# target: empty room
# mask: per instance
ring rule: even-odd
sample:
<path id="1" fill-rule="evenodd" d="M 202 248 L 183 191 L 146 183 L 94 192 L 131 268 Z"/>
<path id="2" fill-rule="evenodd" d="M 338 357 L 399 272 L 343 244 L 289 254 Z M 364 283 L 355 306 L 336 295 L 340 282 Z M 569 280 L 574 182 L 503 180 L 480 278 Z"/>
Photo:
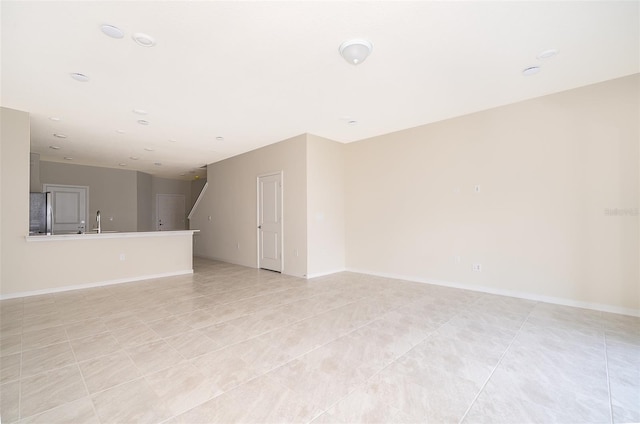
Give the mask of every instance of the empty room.
<path id="1" fill-rule="evenodd" d="M 640 1 L 17 1 L 0 2 L 0 423 L 640 423 Z"/>

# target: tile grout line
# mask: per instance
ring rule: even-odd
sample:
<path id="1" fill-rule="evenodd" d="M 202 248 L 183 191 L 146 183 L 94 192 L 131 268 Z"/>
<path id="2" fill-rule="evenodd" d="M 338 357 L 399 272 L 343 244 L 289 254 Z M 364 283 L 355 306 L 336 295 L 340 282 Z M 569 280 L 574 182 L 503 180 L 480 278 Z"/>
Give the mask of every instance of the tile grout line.
<path id="1" fill-rule="evenodd" d="M 442 323 L 435 329 L 427 334 L 427 335 L 411 346 L 411 348 L 396 358 L 395 358 L 385 365 L 379 370 L 362 382 L 358 384 L 350 391 L 346 395 L 332 403 L 329 407 L 320 414 L 318 416 L 328 412 L 328 411 L 340 402 L 348 397 L 359 388 L 365 385 L 370 380 L 381 373 L 407 355 L 419 345 L 431 337 L 441 328 L 452 320 L 452 319 L 459 314 L 457 313 Z M 394 406 L 385 403 L 385 405 L 397 411 L 402 412 L 402 410 Z M 394 309 L 393 310 L 399 309 L 403 306 Z M 384 318 L 378 318 L 379 320 Z M 314 417 L 315 420 L 318 417 Z M 304 356 L 305 354 L 299 355 Z M 363 326 L 358 328 L 365 327 Z"/>
<path id="2" fill-rule="evenodd" d="M 607 345 L 607 337 L 606 332 L 603 328 L 603 336 L 604 351 L 605 367 L 606 373 L 609 405 L 610 419 L 610 423 L 614 424 L 613 410 L 611 390 L 611 386 L 609 370 L 608 362 Z"/>
<path id="3" fill-rule="evenodd" d="M 84 373 L 83 373 L 78 360 L 74 349 L 69 340 L 68 340 L 70 348 L 76 362 L 75 364 L 79 372 L 89 400 L 91 403 L 92 409 L 95 415 L 99 422 L 103 422 L 98 414 L 90 392 L 86 383 Z M 65 332 L 68 339 L 69 337 L 68 332 L 65 327 Z"/>
<path id="4" fill-rule="evenodd" d="M 22 393 L 22 379 L 23 351 L 23 346 L 22 342 L 23 338 L 23 332 L 21 327 L 20 342 L 20 369 L 18 387 L 18 420 L 22 419 L 21 415 L 22 413 L 21 409 Z M 22 323 L 21 326 L 22 328 Z"/>
<path id="5" fill-rule="evenodd" d="M 483 391 L 493 375 L 498 368 L 501 364 L 504 358 L 516 339 L 521 330 L 527 322 L 532 313 L 539 303 L 540 302 L 536 302 L 533 308 L 529 312 L 511 341 L 503 353 L 495 366 L 481 387 L 476 394 L 474 398 L 461 418 L 457 424 L 462 424 L 468 414 L 477 400 L 480 395 Z"/>

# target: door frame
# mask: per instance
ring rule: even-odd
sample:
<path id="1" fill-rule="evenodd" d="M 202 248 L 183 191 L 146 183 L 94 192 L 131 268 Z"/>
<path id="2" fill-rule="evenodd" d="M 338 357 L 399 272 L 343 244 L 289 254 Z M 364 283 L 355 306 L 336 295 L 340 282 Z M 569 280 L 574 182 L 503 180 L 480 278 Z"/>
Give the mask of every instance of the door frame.
<path id="1" fill-rule="evenodd" d="M 256 175 L 256 243 L 256 268 L 260 269 L 260 229 L 258 228 L 260 225 L 260 179 L 264 177 L 278 175 L 280 179 L 280 247 L 280 263 L 281 273 L 284 273 L 285 268 L 284 267 L 284 224 L 283 226 L 284 218 L 284 172 L 282 170 L 260 174 Z"/>

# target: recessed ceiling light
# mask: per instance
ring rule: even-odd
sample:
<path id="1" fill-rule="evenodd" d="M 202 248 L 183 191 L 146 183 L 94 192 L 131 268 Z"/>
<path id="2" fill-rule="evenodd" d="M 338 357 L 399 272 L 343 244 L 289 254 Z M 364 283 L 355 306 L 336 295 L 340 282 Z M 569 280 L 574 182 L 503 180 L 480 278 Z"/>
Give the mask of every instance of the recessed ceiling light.
<path id="1" fill-rule="evenodd" d="M 119 163 L 118 165 L 122 167 L 126 166 L 126 163 Z"/>
<path id="2" fill-rule="evenodd" d="M 140 157 L 132 156 L 129 158 L 133 160 L 138 160 L 139 158 Z"/>
<path id="3" fill-rule="evenodd" d="M 149 121 L 143 120 L 142 119 L 137 121 L 140 125 L 145 125 L 145 126 L 149 125 Z"/>
<path id="4" fill-rule="evenodd" d="M 178 141 L 174 139 L 169 139 L 169 143 L 170 142 L 174 143 Z"/>
<path id="5" fill-rule="evenodd" d="M 115 131 L 120 134 L 124 134 L 125 132 L 125 130 L 119 129 Z"/>
<path id="6" fill-rule="evenodd" d="M 87 75 L 80 73 L 70 73 L 71 78 L 72 78 L 77 81 L 82 82 L 87 82 L 89 81 L 89 77 Z"/>
<path id="7" fill-rule="evenodd" d="M 220 136 L 217 136 L 216 139 L 218 141 L 224 141 L 224 137 Z"/>
<path id="8" fill-rule="evenodd" d="M 112 38 L 119 39 L 123 38 L 124 36 L 124 31 L 123 31 L 119 28 L 112 25 L 105 24 L 101 26 L 101 31 L 106 35 Z"/>
<path id="9" fill-rule="evenodd" d="M 155 162 L 154 165 L 158 166 L 162 166 L 162 163 L 158 162 Z"/>
<path id="10" fill-rule="evenodd" d="M 549 49 L 539 53 L 537 56 L 538 59 L 547 59 L 555 56 L 560 52 L 556 49 Z"/>
<path id="11" fill-rule="evenodd" d="M 530 66 L 532 67 L 525 68 L 522 72 L 524 76 L 531 76 L 536 74 L 540 72 L 541 68 L 538 66 Z"/>
<path id="12" fill-rule="evenodd" d="M 138 108 L 134 109 L 133 108 L 133 113 L 139 114 L 140 115 L 144 115 L 148 114 L 148 111 L 141 109 L 136 109 Z"/>
<path id="13" fill-rule="evenodd" d="M 356 120 L 350 120 L 346 123 L 351 126 L 357 125 L 358 121 Z"/>
<path id="14" fill-rule="evenodd" d="M 151 148 L 144 148 L 145 151 L 152 152 L 155 150 Z"/>
<path id="15" fill-rule="evenodd" d="M 58 138 L 65 139 L 67 138 L 67 135 L 60 133 L 54 133 L 53 136 Z"/>
<path id="16" fill-rule="evenodd" d="M 52 145 L 48 147 L 51 149 L 56 150 L 62 149 L 61 148 L 60 146 Z"/>
<path id="17" fill-rule="evenodd" d="M 151 47 L 155 45 L 156 43 L 154 38 L 146 34 L 142 33 L 134 33 L 132 36 L 133 40 L 138 44 L 145 47 Z"/>
<path id="18" fill-rule="evenodd" d="M 49 117 L 49 120 L 56 122 L 60 121 L 60 118 L 56 117 Z"/>
<path id="19" fill-rule="evenodd" d="M 64 160 L 69 160 L 69 161 L 74 159 L 71 157 L 64 157 Z"/>

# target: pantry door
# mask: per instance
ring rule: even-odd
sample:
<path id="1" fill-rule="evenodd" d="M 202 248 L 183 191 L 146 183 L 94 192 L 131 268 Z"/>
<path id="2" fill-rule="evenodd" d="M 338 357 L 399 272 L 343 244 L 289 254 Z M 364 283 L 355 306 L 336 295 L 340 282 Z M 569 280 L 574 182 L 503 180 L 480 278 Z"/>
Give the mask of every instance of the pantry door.
<path id="1" fill-rule="evenodd" d="M 185 196 L 176 194 L 157 194 L 156 203 L 156 230 L 161 231 L 166 231 L 185 230 Z"/>
<path id="2" fill-rule="evenodd" d="M 44 184 L 44 192 L 52 192 L 52 228 L 54 234 L 65 234 L 83 232 L 90 232 L 94 227 L 95 222 L 87 222 L 88 210 L 88 195 L 89 187 L 85 186 L 72 186 L 66 185 Z"/>

